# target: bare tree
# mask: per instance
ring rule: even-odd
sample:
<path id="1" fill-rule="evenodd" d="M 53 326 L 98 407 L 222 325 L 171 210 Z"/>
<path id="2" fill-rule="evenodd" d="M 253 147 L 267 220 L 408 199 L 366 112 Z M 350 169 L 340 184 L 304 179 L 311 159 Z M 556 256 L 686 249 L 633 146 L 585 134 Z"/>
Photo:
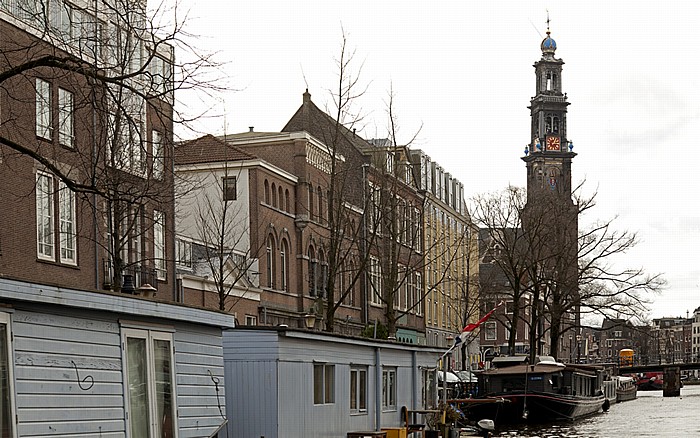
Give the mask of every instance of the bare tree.
<path id="1" fill-rule="evenodd" d="M 26 1 L 10 0 L 1 6 L 15 18 L 20 31 L 9 29 L 10 24 L 3 22 L 4 34 L 14 37 L 5 39 L 0 59 L 0 86 L 4 99 L 14 103 L 5 111 L 0 137 L 3 162 L 10 171 L 20 171 L 12 166 L 24 157 L 33 158 L 38 170 L 37 197 L 48 201 L 55 196 L 78 204 L 77 211 L 92 211 L 92 226 L 84 226 L 79 239 L 91 239 L 105 254 L 104 287 L 120 291 L 124 272 L 134 272 L 137 276 L 153 274 L 141 282 L 154 281 L 166 274 L 170 248 L 164 234 L 172 231 L 173 203 L 172 147 L 174 125 L 191 121 L 174 113 L 174 92 L 186 89 L 216 90 L 214 83 L 202 80 L 201 74 L 215 63 L 189 45 L 176 7 L 166 8 L 164 2 L 148 12 L 144 2 L 120 0 L 102 0 L 88 3 L 80 8 L 61 0 Z M 39 228 L 48 249 L 54 232 L 49 218 Z M 61 238 L 68 242 L 79 230 L 67 228 Z M 178 63 L 173 56 L 176 49 L 185 54 L 186 61 Z M 65 226 L 69 228 L 76 220 L 66 217 Z"/>
<path id="2" fill-rule="evenodd" d="M 562 202 L 560 197 L 544 195 L 524 203 L 523 190 L 510 188 L 506 193 L 514 194 L 507 196 L 499 195 L 477 198 L 475 202 L 477 221 L 487 229 L 492 242 L 493 261 L 509 282 L 509 289 L 497 291 L 513 300 L 513 320 L 519 317 L 517 302 L 527 295 L 531 314 L 529 322 L 531 354 L 535 354 L 543 336 L 547 333 L 554 357 L 561 337 L 566 331 L 580 328 L 580 313 L 587 312 L 603 315 L 617 314 L 637 315 L 645 311 L 643 293 L 658 291 L 665 284 L 660 275 L 647 275 L 643 269 L 618 269 L 613 262 L 635 245 L 637 241 L 635 233 L 613 231 L 612 221 L 599 222 L 584 230 L 577 229 L 579 216 L 593 207 L 595 196 L 587 199 L 576 197 L 576 202 Z M 511 326 L 509 347 L 513 345 L 514 330 Z"/>

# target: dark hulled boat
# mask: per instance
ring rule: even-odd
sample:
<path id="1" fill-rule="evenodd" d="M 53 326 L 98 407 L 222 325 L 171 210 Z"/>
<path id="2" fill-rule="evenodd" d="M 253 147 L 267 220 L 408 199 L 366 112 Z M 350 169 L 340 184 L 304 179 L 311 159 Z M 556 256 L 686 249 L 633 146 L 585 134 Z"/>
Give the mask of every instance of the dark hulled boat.
<path id="1" fill-rule="evenodd" d="M 534 364 L 521 364 L 492 369 L 481 373 L 479 385 L 482 390 L 480 397 L 493 398 L 502 398 L 505 403 L 473 403 L 468 405 L 468 415 L 475 419 L 487 418 L 494 420 L 496 424 L 525 422 L 538 423 L 575 419 L 594 414 L 610 405 L 602 392 L 603 369 L 584 365 L 566 365 L 556 362 L 549 357 Z"/>

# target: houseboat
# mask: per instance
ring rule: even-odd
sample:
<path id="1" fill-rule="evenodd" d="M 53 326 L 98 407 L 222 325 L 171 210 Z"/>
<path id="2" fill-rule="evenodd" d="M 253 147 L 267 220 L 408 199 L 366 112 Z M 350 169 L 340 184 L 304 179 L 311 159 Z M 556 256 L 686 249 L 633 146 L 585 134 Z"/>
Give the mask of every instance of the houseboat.
<path id="1" fill-rule="evenodd" d="M 564 420 L 573 420 L 596 413 L 610 406 L 602 391 L 604 368 L 582 365 L 565 365 L 556 361 L 550 357 L 537 357 L 534 364 L 524 363 L 496 368 L 485 371 L 479 375 L 480 398 L 502 398 L 504 403 L 474 403 L 468 405 L 468 415 L 473 419 L 489 418 L 498 423 L 543 423 Z"/>
<path id="2" fill-rule="evenodd" d="M 616 398 L 617 402 L 632 400 L 637 399 L 637 386 L 635 381 L 633 377 L 625 376 L 620 376 L 616 378 L 618 385 L 617 384 Z"/>

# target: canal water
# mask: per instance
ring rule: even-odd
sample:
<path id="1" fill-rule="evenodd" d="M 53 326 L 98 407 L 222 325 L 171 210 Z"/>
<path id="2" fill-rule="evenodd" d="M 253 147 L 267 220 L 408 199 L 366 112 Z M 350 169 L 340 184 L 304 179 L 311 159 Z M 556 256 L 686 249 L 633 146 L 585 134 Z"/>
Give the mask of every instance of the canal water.
<path id="1" fill-rule="evenodd" d="M 510 426 L 497 430 L 493 436 L 515 438 L 523 437 L 552 438 L 616 438 L 631 437 L 635 438 L 646 437 L 700 437 L 700 385 L 685 385 L 681 390 L 681 397 L 663 397 L 661 391 L 638 391 L 638 399 L 617 404 L 613 404 L 608 412 L 595 415 L 575 422 L 533 426 Z"/>

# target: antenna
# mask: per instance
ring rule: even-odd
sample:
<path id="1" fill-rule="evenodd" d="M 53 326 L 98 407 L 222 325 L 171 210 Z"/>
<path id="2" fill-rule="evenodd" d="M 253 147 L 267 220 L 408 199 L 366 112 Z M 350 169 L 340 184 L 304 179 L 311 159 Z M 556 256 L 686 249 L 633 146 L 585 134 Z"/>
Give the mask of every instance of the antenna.
<path id="1" fill-rule="evenodd" d="M 309 85 L 304 72 L 303 66 L 300 62 L 300 67 L 302 75 L 304 81 L 306 86 L 306 90 L 308 91 L 309 87 Z"/>

